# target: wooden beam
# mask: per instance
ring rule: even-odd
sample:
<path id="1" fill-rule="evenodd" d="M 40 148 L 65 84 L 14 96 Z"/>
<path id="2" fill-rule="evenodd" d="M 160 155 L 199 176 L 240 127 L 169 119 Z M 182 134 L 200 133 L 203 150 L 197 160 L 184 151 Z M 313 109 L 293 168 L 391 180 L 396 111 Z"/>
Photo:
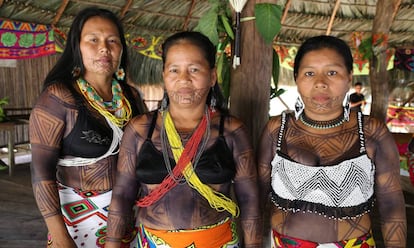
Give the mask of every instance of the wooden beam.
<path id="1" fill-rule="evenodd" d="M 388 47 L 388 40 L 392 23 L 401 3 L 401 0 L 378 0 L 376 10 L 376 14 L 373 22 L 372 37 L 379 37 L 380 41 L 379 44 L 373 44 L 373 49 L 374 53 L 370 61 L 370 70 L 369 75 L 371 87 L 372 95 L 371 115 L 385 122 L 388 107 L 389 87 L 389 80 L 387 68 L 387 56 L 386 51 Z"/>
<path id="2" fill-rule="evenodd" d="M 394 3 L 394 9 L 391 19 L 392 17 L 392 21 L 394 20 L 396 16 L 398 11 L 401 4 L 401 0 L 398 0 L 398 1 Z"/>
<path id="3" fill-rule="evenodd" d="M 289 9 L 291 4 L 291 0 L 288 0 L 285 5 L 284 11 L 281 19 L 281 24 L 283 25 L 287 16 L 288 12 Z"/>
<path id="4" fill-rule="evenodd" d="M 0 0 L 0 6 L 1 8 L 4 2 L 4 0 Z"/>
<path id="5" fill-rule="evenodd" d="M 326 33 L 326 35 L 330 35 L 333 23 L 335 19 L 336 14 L 340 5 L 341 0 L 336 0 L 336 1 L 333 12 L 332 12 L 328 26 Z"/>
<path id="6" fill-rule="evenodd" d="M 188 24 L 190 19 L 192 15 L 192 11 L 193 11 L 196 4 L 195 0 L 192 0 L 190 8 L 184 22 L 183 26 L 183 30 L 187 30 Z"/>
<path id="7" fill-rule="evenodd" d="M 255 148 L 264 127 L 269 118 L 270 87 L 272 72 L 273 49 L 271 44 L 266 44 L 257 30 L 255 22 L 246 21 L 248 22 L 241 22 L 241 41 L 240 45 L 241 57 L 241 64 L 235 69 L 231 69 L 230 98 L 230 112 L 241 120 L 246 126 L 249 132 L 254 149 Z M 277 0 L 249 0 L 243 9 L 242 16 L 254 16 L 254 12 L 255 4 L 266 2 L 277 3 Z"/>
<path id="8" fill-rule="evenodd" d="M 134 0 L 128 0 L 126 4 L 122 7 L 120 15 L 120 19 L 122 19 L 123 18 L 130 7 L 133 1 Z"/>
<path id="9" fill-rule="evenodd" d="M 55 16 L 51 24 L 52 26 L 56 25 L 59 21 L 63 13 L 69 2 L 69 0 L 63 0 L 58 10 L 57 11 Z"/>

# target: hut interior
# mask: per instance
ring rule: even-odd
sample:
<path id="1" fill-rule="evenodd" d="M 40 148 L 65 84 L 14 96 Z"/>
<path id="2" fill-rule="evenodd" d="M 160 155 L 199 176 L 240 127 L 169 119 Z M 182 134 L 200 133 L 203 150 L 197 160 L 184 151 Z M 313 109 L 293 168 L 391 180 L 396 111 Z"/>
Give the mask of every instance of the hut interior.
<path id="1" fill-rule="evenodd" d="M 405 188 L 412 211 L 414 186 L 409 181 L 407 156 L 405 149 L 414 132 L 414 56 L 414 0 L 249 0 L 241 11 L 241 65 L 229 69 L 230 79 L 223 89 L 229 98 L 230 111 L 244 121 L 251 132 L 252 142 L 256 141 L 267 118 L 293 106 L 290 100 L 295 91 L 292 69 L 293 61 L 297 47 L 309 37 L 326 34 L 336 36 L 348 42 L 354 53 L 354 81 L 363 81 L 368 100 L 385 98 L 386 110 L 380 107 L 401 151 L 401 163 Z M 108 9 L 117 14 L 123 23 L 129 48 L 130 62 L 129 79 L 144 93 L 144 98 L 151 109 L 156 108 L 162 94 L 160 47 L 164 39 L 175 32 L 200 29 L 199 25 L 215 7 L 216 15 L 226 15 L 234 31 L 235 25 L 235 8 L 226 0 L 47 0 L 0 0 L 0 90 L 0 110 L 5 110 L 6 115 L 17 123 L 11 129 L 0 122 L 0 163 L 8 164 L 10 152 L 20 152 L 19 145 L 28 144 L 28 115 L 42 88 L 42 81 L 56 61 L 64 47 L 66 34 L 75 15 L 82 9 L 89 6 L 96 6 Z M 278 10 L 269 29 L 278 29 L 270 42 L 266 42 L 255 23 L 255 7 L 259 4 L 269 4 Z M 371 75 L 372 53 L 377 48 L 384 48 L 376 58 L 385 61 L 386 75 L 381 82 Z M 273 64 L 270 51 L 275 51 L 279 60 L 277 78 L 272 78 Z M 214 36 L 219 28 L 215 18 L 207 30 L 209 37 Z M 230 40 L 231 51 L 227 63 L 233 64 L 234 40 Z M 271 98 L 271 93 L 283 88 L 286 92 Z M 219 42 L 225 40 L 226 34 L 218 33 Z M 11 138 L 15 146 L 9 146 Z M 409 231 L 414 238 L 414 229 Z"/>

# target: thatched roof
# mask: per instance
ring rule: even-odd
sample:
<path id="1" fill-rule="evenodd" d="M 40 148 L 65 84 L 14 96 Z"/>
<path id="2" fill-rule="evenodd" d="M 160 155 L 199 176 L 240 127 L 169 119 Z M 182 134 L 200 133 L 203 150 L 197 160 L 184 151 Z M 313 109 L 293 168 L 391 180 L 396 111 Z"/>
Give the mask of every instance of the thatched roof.
<path id="1" fill-rule="evenodd" d="M 67 30 L 71 23 L 73 18 L 79 10 L 88 6 L 94 5 L 110 9 L 122 18 L 127 33 L 134 35 L 140 35 L 167 36 L 177 31 L 193 29 L 197 24 L 199 19 L 208 9 L 210 4 L 209 0 L 47 0 L 0 0 L 0 18 L 20 21 L 54 25 L 63 30 Z M 330 34 L 349 40 L 350 32 L 359 32 L 370 33 L 376 10 L 377 0 L 279 0 L 274 2 L 282 7 L 285 11 L 282 29 L 277 39 L 279 43 L 299 44 L 307 37 L 326 33 L 330 28 Z M 401 0 L 401 5 L 396 15 L 391 29 L 390 44 L 395 46 L 414 45 L 414 0 Z"/>
<path id="2" fill-rule="evenodd" d="M 47 0 L 0 0 L 0 18 L 9 20 L 52 25 L 63 31 L 67 31 L 75 15 L 83 8 L 94 5 L 112 10 L 122 19 L 125 30 L 130 39 L 137 36 L 158 37 L 164 38 L 178 31 L 194 29 L 200 19 L 209 8 L 212 0 Z M 283 11 L 281 32 L 275 38 L 275 43 L 283 45 L 299 45 L 307 38 L 315 35 L 328 34 L 336 36 L 350 42 L 352 33 L 357 32 L 370 36 L 376 11 L 377 0 L 275 0 L 270 2 L 275 3 L 281 6 Z M 389 38 L 389 44 L 393 47 L 414 47 L 414 0 L 401 0 L 401 4 L 394 18 Z M 135 63 L 147 65 L 134 72 L 133 77 L 149 81 L 156 81 L 160 78 L 154 78 L 159 73 L 148 73 L 148 69 L 158 70 L 160 66 L 159 61 L 132 52 L 133 59 Z"/>
<path id="3" fill-rule="evenodd" d="M 289 8 L 284 23 L 283 21 L 282 29 L 278 37 L 278 41 L 282 43 L 290 44 L 294 43 L 298 44 L 302 43 L 305 38 L 317 35 L 328 34 L 339 37 L 350 42 L 352 32 L 361 32 L 367 35 L 371 35 L 374 18 L 376 14 L 376 10 L 377 0 L 282 0 L 277 3 Z M 390 46 L 410 46 L 414 45 L 414 0 L 401 0 L 401 4 L 399 9 L 395 16 L 391 29 L 389 40 Z M 290 3 L 288 7 L 286 3 Z"/>

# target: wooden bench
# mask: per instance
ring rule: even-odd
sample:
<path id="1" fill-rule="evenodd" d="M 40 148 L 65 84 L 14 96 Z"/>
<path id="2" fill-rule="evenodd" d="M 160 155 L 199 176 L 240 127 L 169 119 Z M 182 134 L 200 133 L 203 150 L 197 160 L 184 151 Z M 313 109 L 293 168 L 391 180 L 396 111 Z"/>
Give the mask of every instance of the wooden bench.
<path id="1" fill-rule="evenodd" d="M 6 134 L 7 140 L 8 163 L 9 171 L 9 176 L 13 176 L 13 171 L 15 164 L 15 159 L 14 148 L 16 143 L 28 143 L 29 141 L 28 130 L 28 126 L 31 108 L 4 108 L 5 113 L 7 118 L 5 122 L 0 122 L 0 131 Z M 16 130 L 16 127 L 22 126 L 23 124 L 23 130 Z M 1 159 L 0 160 L 0 164 L 6 165 Z M 21 139 L 16 140 L 17 136 Z"/>

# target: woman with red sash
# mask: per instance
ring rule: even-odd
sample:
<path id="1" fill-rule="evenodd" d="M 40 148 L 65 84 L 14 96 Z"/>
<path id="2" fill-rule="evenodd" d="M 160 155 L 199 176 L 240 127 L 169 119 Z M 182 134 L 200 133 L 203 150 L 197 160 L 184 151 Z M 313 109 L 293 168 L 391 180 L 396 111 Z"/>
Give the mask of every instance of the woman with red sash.
<path id="1" fill-rule="evenodd" d="M 130 212 L 137 208 L 138 233 L 134 247 L 194 247 L 217 248 L 243 247 L 261 247 L 262 237 L 258 197 L 257 174 L 252 147 L 245 126 L 237 119 L 229 115 L 225 102 L 218 85 L 215 64 L 216 49 L 207 37 L 197 32 L 181 32 L 169 37 L 163 45 L 163 75 L 166 93 L 160 109 L 134 118 L 126 128 L 121 144 L 116 182 L 110 207 L 107 242 L 106 247 L 118 247 L 123 236 Z M 234 221 L 240 217 L 240 231 Z"/>

